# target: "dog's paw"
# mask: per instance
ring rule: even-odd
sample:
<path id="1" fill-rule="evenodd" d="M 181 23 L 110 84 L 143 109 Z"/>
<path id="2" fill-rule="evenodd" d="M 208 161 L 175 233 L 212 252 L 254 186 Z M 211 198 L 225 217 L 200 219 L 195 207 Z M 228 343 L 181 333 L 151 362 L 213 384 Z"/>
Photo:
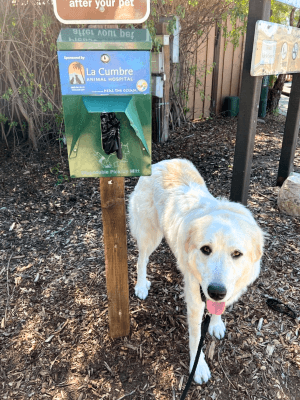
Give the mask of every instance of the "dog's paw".
<path id="1" fill-rule="evenodd" d="M 211 377 L 210 369 L 209 368 L 206 362 L 203 357 L 202 361 L 200 358 L 199 360 L 194 377 L 194 381 L 199 384 L 202 384 L 207 382 Z M 192 366 L 192 365 L 191 365 L 190 370 L 191 372 Z"/>
<path id="2" fill-rule="evenodd" d="M 148 290 L 150 289 L 151 283 L 150 281 L 146 280 L 145 285 L 142 286 L 137 284 L 135 287 L 135 295 L 141 299 L 144 300 L 148 295 Z"/>
<path id="3" fill-rule="evenodd" d="M 215 316 L 213 315 L 211 319 L 210 324 L 208 330 L 209 333 L 212 337 L 213 335 L 218 339 L 222 339 L 225 335 L 226 328 L 220 316 Z M 213 318 L 216 317 L 218 318 Z"/>

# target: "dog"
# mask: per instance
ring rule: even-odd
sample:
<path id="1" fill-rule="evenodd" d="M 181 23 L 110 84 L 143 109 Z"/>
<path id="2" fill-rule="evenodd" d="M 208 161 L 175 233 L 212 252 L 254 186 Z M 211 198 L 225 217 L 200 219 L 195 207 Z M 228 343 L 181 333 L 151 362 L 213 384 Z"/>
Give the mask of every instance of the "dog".
<path id="1" fill-rule="evenodd" d="M 147 279 L 146 269 L 149 258 L 164 236 L 177 260 L 177 265 L 184 278 L 184 290 L 187 306 L 190 358 L 190 372 L 192 369 L 201 335 L 200 328 L 205 306 L 200 294 L 200 285 L 206 298 L 206 308 L 212 314 L 208 332 L 220 340 L 225 334 L 225 326 L 220 316 L 226 307 L 237 301 L 247 288 L 259 275 L 264 242 L 264 234 L 247 208 L 241 204 L 222 199 L 217 199 L 210 194 L 202 177 L 192 163 L 185 159 L 163 160 L 152 166 L 152 175 L 141 177 L 129 199 L 129 223 L 132 236 L 136 239 L 139 252 L 137 267 L 137 281 L 134 294 L 142 300 L 146 299 L 151 282 Z M 201 384 L 206 382 L 212 377 L 202 350 L 194 377 L 195 382 Z"/>

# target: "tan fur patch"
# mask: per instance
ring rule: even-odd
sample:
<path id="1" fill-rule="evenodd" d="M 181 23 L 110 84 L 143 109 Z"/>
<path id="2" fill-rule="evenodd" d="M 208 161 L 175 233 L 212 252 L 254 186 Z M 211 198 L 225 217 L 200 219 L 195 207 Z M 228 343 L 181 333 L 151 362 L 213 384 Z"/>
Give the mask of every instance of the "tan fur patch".
<path id="1" fill-rule="evenodd" d="M 163 172 L 163 185 L 164 189 L 171 189 L 180 186 L 187 185 L 191 182 L 195 182 L 200 185 L 204 185 L 204 181 L 200 174 L 195 170 L 186 162 L 179 160 L 172 160 L 172 162 L 166 164 L 166 171 Z"/>
<path id="2" fill-rule="evenodd" d="M 242 275 L 237 281 L 235 285 L 234 293 L 238 293 L 243 289 L 249 284 L 251 271 L 247 268 L 245 268 Z"/>
<path id="3" fill-rule="evenodd" d="M 191 243 L 192 239 L 191 237 L 193 232 L 193 228 L 191 228 L 188 235 L 187 239 L 184 245 L 184 246 L 186 253 L 187 253 L 192 250 L 196 249 L 195 245 L 194 245 Z"/>
<path id="4" fill-rule="evenodd" d="M 246 216 L 249 216 L 250 212 L 244 207 L 241 205 L 237 203 L 225 203 L 227 204 L 222 204 L 222 207 L 219 208 L 225 211 L 225 210 Z"/>
<path id="5" fill-rule="evenodd" d="M 189 252 L 190 242 L 190 238 L 191 240 L 190 236 L 185 243 L 184 247 L 187 254 Z"/>
<path id="6" fill-rule="evenodd" d="M 261 238 L 256 237 L 252 239 L 253 241 L 253 250 L 251 253 L 251 260 L 254 264 L 255 263 L 262 257 L 262 248 L 261 244 L 262 240 Z"/>
<path id="7" fill-rule="evenodd" d="M 257 230 L 253 236 L 252 234 L 252 249 L 250 255 L 250 259 L 253 264 L 257 262 L 258 262 L 262 255 L 263 239 L 263 238 L 262 234 L 258 231 Z M 238 280 L 236 283 L 235 288 L 235 292 L 239 292 L 248 285 L 248 283 L 250 280 L 252 271 L 248 268 L 245 268 L 242 275 Z"/>

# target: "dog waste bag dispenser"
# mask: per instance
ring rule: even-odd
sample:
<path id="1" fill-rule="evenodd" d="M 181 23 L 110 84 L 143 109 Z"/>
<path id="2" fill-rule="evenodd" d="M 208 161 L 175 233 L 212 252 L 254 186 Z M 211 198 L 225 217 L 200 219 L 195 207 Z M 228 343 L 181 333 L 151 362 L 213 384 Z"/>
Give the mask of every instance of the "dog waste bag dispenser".
<path id="1" fill-rule="evenodd" d="M 151 38 L 147 29 L 61 29 L 57 42 L 59 67 L 70 172 L 71 177 L 102 177 L 151 175 L 151 113 L 150 62 Z"/>

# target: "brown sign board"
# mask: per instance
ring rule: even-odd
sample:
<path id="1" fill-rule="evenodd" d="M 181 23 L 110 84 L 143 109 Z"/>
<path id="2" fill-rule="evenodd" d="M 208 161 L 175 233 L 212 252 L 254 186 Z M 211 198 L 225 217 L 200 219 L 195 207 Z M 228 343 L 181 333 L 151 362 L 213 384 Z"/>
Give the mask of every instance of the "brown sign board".
<path id="1" fill-rule="evenodd" d="M 142 23 L 148 19 L 150 12 L 150 0 L 53 0 L 54 6 L 54 13 L 59 21 L 65 24 L 123 24 Z"/>
<path id="2" fill-rule="evenodd" d="M 251 67 L 250 74 L 253 76 L 259 76 L 292 73 L 300 73 L 300 29 L 288 26 L 273 23 L 266 21 L 258 20 L 256 23 L 254 40 Z"/>

